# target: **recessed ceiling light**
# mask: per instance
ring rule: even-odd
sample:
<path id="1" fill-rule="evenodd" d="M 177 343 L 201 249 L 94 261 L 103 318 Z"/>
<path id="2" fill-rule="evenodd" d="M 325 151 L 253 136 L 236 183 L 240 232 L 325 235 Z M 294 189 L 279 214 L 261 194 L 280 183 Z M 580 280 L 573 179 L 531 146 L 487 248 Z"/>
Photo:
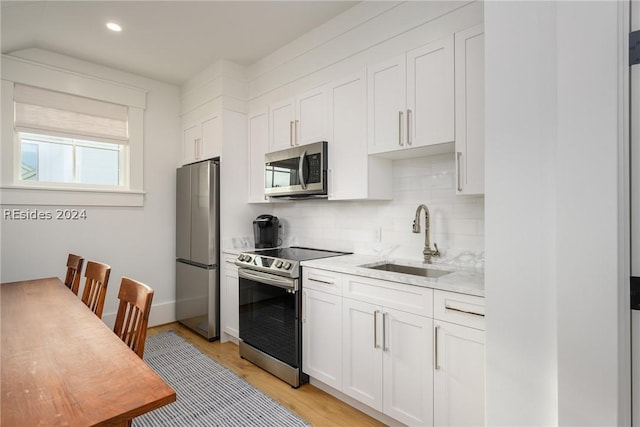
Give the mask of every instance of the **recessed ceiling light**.
<path id="1" fill-rule="evenodd" d="M 119 32 L 123 30 L 122 29 L 121 26 L 113 22 L 110 22 L 106 24 L 107 28 L 115 32 Z"/>

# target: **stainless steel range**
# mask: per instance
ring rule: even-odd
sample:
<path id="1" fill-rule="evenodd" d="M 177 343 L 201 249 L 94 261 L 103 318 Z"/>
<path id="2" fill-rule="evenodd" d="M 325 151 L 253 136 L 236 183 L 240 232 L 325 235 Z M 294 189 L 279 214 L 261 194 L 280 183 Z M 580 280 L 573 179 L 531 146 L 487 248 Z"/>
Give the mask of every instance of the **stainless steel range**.
<path id="1" fill-rule="evenodd" d="M 239 316 L 240 356 L 250 361 L 290 384 L 296 388 L 308 381 L 308 376 L 302 372 L 302 335 L 301 312 L 302 302 L 300 261 L 343 255 L 347 253 L 299 247 L 288 247 L 253 251 L 241 253 L 235 262 L 239 267 Z"/>

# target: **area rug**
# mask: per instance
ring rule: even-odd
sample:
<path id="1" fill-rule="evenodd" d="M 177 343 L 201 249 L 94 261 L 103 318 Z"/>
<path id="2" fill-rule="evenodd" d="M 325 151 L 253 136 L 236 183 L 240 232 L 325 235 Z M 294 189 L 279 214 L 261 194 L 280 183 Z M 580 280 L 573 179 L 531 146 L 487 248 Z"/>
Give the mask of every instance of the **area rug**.
<path id="1" fill-rule="evenodd" d="M 280 426 L 285 427 L 310 426 L 307 422 L 291 412 L 258 390 L 231 371 L 210 358 L 175 333 L 168 331 L 148 338 L 145 345 L 144 361 L 176 391 L 177 401 L 133 419 L 133 427 L 179 426 L 222 426 L 226 427 L 237 426 Z"/>

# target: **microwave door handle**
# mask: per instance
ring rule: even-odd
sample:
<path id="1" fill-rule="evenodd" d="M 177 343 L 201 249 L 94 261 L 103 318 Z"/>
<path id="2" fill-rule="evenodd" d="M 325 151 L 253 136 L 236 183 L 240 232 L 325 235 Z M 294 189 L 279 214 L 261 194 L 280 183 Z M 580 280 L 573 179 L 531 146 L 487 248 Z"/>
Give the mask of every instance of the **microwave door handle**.
<path id="1" fill-rule="evenodd" d="M 302 154 L 300 155 L 298 172 L 301 186 L 303 190 L 306 190 L 307 186 L 304 179 L 303 169 L 304 163 L 304 159 L 306 155 L 306 150 L 303 150 Z"/>

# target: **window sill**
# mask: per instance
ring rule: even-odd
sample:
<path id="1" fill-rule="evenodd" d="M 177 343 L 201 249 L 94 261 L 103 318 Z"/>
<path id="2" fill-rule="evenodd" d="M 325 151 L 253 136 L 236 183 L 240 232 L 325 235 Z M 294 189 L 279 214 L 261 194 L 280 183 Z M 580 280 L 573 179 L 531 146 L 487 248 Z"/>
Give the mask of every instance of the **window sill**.
<path id="1" fill-rule="evenodd" d="M 0 205 L 31 205 L 54 206 L 109 206 L 132 207 L 140 207 L 144 206 L 144 192 L 130 190 L 126 191 L 114 190 L 63 188 L 54 188 L 19 186 L 5 186 L 0 187 Z"/>

